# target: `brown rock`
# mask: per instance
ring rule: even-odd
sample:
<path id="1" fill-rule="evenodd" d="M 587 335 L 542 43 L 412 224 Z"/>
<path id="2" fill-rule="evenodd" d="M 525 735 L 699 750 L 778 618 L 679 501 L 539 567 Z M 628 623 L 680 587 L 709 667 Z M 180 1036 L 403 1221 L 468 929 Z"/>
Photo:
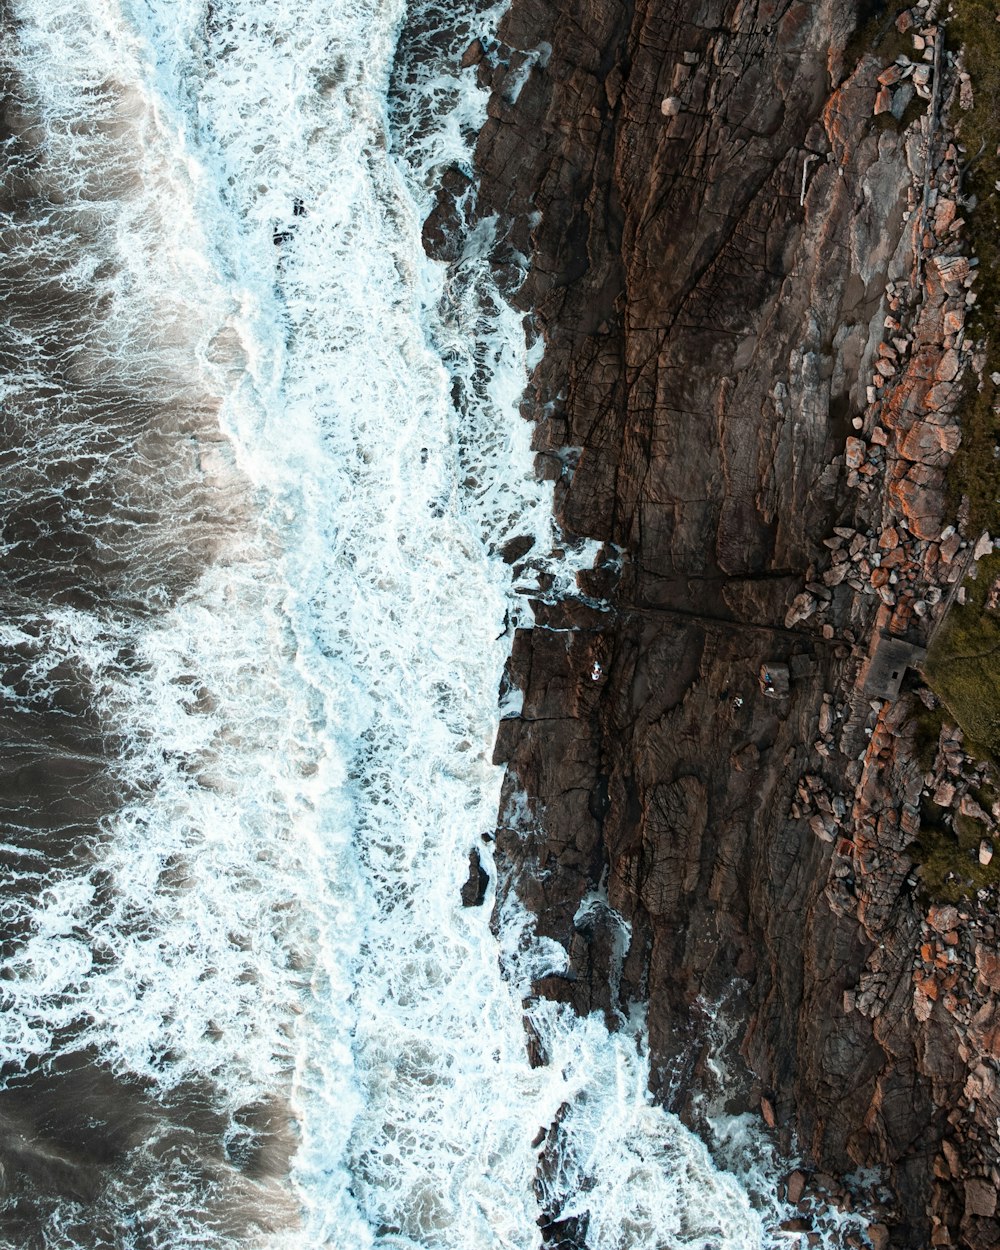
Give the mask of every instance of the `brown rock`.
<path id="1" fill-rule="evenodd" d="M 962 1173 L 962 1165 L 961 1158 L 958 1151 L 952 1141 L 946 1138 L 941 1141 L 941 1147 L 949 1169 L 950 1175 L 957 1179 Z"/>
<path id="2" fill-rule="evenodd" d="M 995 1185 L 990 1181 L 980 1178 L 968 1178 L 965 1183 L 965 1217 L 974 1216 L 990 1218 L 996 1213 L 997 1203 L 997 1190 Z"/>
<path id="3" fill-rule="evenodd" d="M 1000 953 L 980 942 L 975 946 L 975 960 L 979 979 L 984 989 L 1000 994 Z"/>
<path id="4" fill-rule="evenodd" d="M 935 371 L 935 378 L 940 381 L 951 382 L 957 377 L 960 370 L 960 363 L 957 351 L 953 348 L 948 348 L 942 356 Z"/>
<path id="5" fill-rule="evenodd" d="M 989 824 L 989 817 L 978 802 L 968 793 L 964 793 L 959 802 L 959 812 L 963 815 L 984 824 Z"/>
<path id="6" fill-rule="evenodd" d="M 980 1055 L 984 1055 L 993 1060 L 1000 1059 L 1000 1004 L 994 1001 L 988 1001 L 978 1010 L 969 1023 L 968 1035 Z"/>
<path id="7" fill-rule="evenodd" d="M 864 462 L 866 446 L 863 440 L 853 436 L 849 436 L 846 440 L 845 453 L 845 461 L 848 468 L 857 468 Z"/>
<path id="8" fill-rule="evenodd" d="M 907 471 L 905 476 L 892 482 L 889 488 L 890 497 L 900 509 L 912 534 L 920 539 L 934 540 L 940 532 L 940 521 L 945 505 L 942 476 L 939 470 L 922 463 L 914 463 Z"/>
<path id="9" fill-rule="evenodd" d="M 904 435 L 899 444 L 900 455 L 908 460 L 937 465 L 948 463 L 960 444 L 960 431 L 957 426 L 944 426 L 926 421 L 917 421 Z"/>
<path id="10" fill-rule="evenodd" d="M 868 1239 L 873 1250 L 889 1250 L 890 1243 L 889 1230 L 885 1223 L 870 1223 L 867 1230 Z"/>
<path id="11" fill-rule="evenodd" d="M 930 927 L 940 934 L 954 930 L 958 926 L 959 917 L 957 907 L 949 905 L 934 905 L 928 910 L 927 920 Z"/>
<path id="12" fill-rule="evenodd" d="M 807 592 L 800 592 L 793 600 L 784 618 L 785 628 L 790 628 L 814 614 L 817 606 L 816 598 Z"/>
<path id="13" fill-rule="evenodd" d="M 484 49 L 481 42 L 478 38 L 473 40 L 462 56 L 460 64 L 463 69 L 478 65 L 482 60 L 484 56 Z"/>
<path id="14" fill-rule="evenodd" d="M 940 237 L 945 232 L 955 219 L 957 207 L 955 201 L 945 197 L 939 197 L 934 212 L 934 232 Z M 957 357 L 956 359 L 956 373 L 957 371 Z"/>
<path id="15" fill-rule="evenodd" d="M 539 933 L 569 950 L 567 976 L 547 978 L 540 992 L 612 1022 L 629 1002 L 647 1002 L 653 1086 L 691 1049 L 691 1002 L 739 979 L 742 1055 L 811 1158 L 841 1171 L 863 1158 L 894 1180 L 899 1245 L 926 1245 L 942 1099 L 962 1089 L 950 1038 L 960 1020 L 911 987 L 909 962 L 920 923 L 907 854 L 924 778 L 906 754 L 902 721 L 871 734 L 868 701 L 853 711 L 849 676 L 858 658 L 821 643 L 820 625 L 866 645 L 874 629 L 907 625 L 907 604 L 873 621 L 876 595 L 851 596 L 838 587 L 822 614 L 811 595 L 791 637 L 774 630 L 806 582 L 827 581 L 821 568 L 791 579 L 816 561 L 817 538 L 844 526 L 843 474 L 870 490 L 867 515 L 901 516 L 906 541 L 937 540 L 943 521 L 944 477 L 938 462 L 900 461 L 859 439 L 831 464 L 827 415 L 834 408 L 852 419 L 885 317 L 889 258 L 903 256 L 919 213 L 900 221 L 911 183 L 907 146 L 923 179 L 923 156 L 893 129 L 870 126 L 880 63 L 844 59 L 856 12 L 848 5 L 663 6 L 607 0 L 566 8 L 512 0 L 500 34 L 512 48 L 553 47 L 548 67 L 528 77 L 513 105 L 503 50 L 478 151 L 484 210 L 504 214 L 501 254 L 531 255 L 532 267 L 517 300 L 536 319 L 547 344 L 524 407 L 541 416 L 534 445 L 563 463 L 563 448 L 580 448 L 555 483 L 555 512 L 567 529 L 624 551 L 612 612 L 578 623 L 566 606 L 539 604 L 539 626 L 521 642 L 526 712 L 511 740 L 504 804 L 528 802 L 531 828 L 497 826 L 498 895 L 514 891 L 535 914 Z M 898 335 L 904 314 L 914 343 L 905 353 L 864 425 L 892 432 L 892 450 L 920 415 L 941 351 L 945 286 L 964 302 L 964 257 L 925 263 L 935 325 L 918 330 L 901 286 L 889 296 L 889 332 Z M 813 757 L 848 806 L 839 823 L 857 849 L 836 856 L 833 833 L 812 804 L 789 817 L 797 780 Z M 617 933 L 575 927 L 580 900 L 602 883 L 634 935 L 624 959 Z M 765 705 L 754 680 L 761 663 L 795 659 L 790 708 Z M 831 689 L 845 712 L 832 750 L 814 746 L 819 700 Z M 601 683 L 589 683 L 594 632 L 609 659 Z M 752 769 L 733 764 L 751 738 L 760 754 Z M 681 78 L 675 45 L 699 51 Z M 957 379 L 935 382 L 942 405 L 957 391 Z M 866 536 L 847 577 L 859 581 Z M 684 106 L 667 120 L 659 110 L 672 97 Z"/>

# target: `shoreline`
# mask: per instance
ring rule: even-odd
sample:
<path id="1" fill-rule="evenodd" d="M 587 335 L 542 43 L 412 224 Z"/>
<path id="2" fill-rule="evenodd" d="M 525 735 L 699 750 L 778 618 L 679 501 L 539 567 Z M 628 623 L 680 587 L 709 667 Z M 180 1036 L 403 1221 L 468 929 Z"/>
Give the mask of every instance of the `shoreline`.
<path id="1" fill-rule="evenodd" d="M 946 513 L 942 468 L 954 452 L 959 380 L 972 361 L 961 314 L 971 282 L 956 212 L 958 160 L 949 128 L 936 126 L 933 159 L 920 161 L 920 124 L 909 104 L 964 89 L 927 12 L 907 9 L 884 47 L 845 66 L 851 24 L 831 9 L 791 10 L 764 35 L 751 14 L 671 26 L 665 15 L 592 3 L 573 24 L 537 0 L 516 0 L 500 28 L 506 46 L 482 55 L 478 74 L 492 85 L 490 120 L 479 138 L 480 202 L 509 221 L 508 244 L 534 260 L 518 302 L 539 321 L 548 344 L 526 400 L 542 475 L 556 478 L 556 516 L 572 533 L 604 540 L 607 560 L 580 584 L 620 609 L 617 624 L 572 601 L 536 611 L 537 629 L 518 631 L 507 680 L 525 694 L 522 715 L 502 721 L 495 758 L 508 767 L 504 798 L 523 788 L 541 826 L 528 840 L 497 830 L 501 876 L 570 955 L 571 973 L 536 984 L 534 992 L 613 1019 L 633 1001 L 647 1002 L 654 1068 L 691 1072 L 690 1090 L 658 1082 L 661 1101 L 685 1115 L 708 1054 L 690 1011 L 743 981 L 743 1095 L 788 1152 L 794 1134 L 808 1169 L 842 1178 L 860 1166 L 883 1168 L 894 1197 L 869 1193 L 873 1245 L 951 1244 L 987 1250 L 997 1231 L 975 1179 L 997 1165 L 981 1135 L 994 1099 L 972 1017 L 992 1010 L 992 990 L 977 970 L 987 908 L 944 931 L 961 949 L 968 1004 L 956 1015 L 925 994 L 922 942 L 938 914 L 923 896 L 915 851 L 923 792 L 939 790 L 960 739 L 947 730 L 929 775 L 916 761 L 920 679 L 910 676 L 898 701 L 880 675 L 882 630 L 922 649 L 979 550 L 979 534 L 956 532 Z M 757 684 L 761 664 L 788 667 L 790 697 L 771 701 Z M 579 927 L 578 904 L 607 876 L 608 914 Z M 957 809 L 984 776 L 963 752 L 952 797 Z M 632 925 L 632 947 L 617 965 L 613 934 L 619 916 Z M 513 104 L 507 86 L 543 42 L 553 50 L 530 67 Z M 610 568 L 615 550 L 627 553 L 620 578 Z"/>

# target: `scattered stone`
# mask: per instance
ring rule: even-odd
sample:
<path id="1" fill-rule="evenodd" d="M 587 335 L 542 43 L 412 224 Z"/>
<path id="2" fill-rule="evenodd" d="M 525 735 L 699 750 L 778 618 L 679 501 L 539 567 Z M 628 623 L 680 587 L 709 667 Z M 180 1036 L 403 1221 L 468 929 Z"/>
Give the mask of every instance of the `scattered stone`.
<path id="1" fill-rule="evenodd" d="M 892 93 L 888 87 L 883 86 L 877 93 L 873 113 L 877 116 L 891 111 L 892 105 Z"/>
<path id="2" fill-rule="evenodd" d="M 793 600 L 785 616 L 785 628 L 790 628 L 814 614 L 817 606 L 817 601 L 812 595 L 806 592 L 800 592 Z"/>
<path id="3" fill-rule="evenodd" d="M 933 905 L 928 911 L 928 923 L 935 932 L 942 934 L 954 930 L 958 923 L 959 918 L 957 908 L 953 905 Z"/>
<path id="4" fill-rule="evenodd" d="M 935 205 L 933 228 L 935 233 L 940 236 L 950 225 L 955 218 L 957 210 L 955 201 L 946 197 L 940 197 Z"/>
<path id="5" fill-rule="evenodd" d="M 973 559 L 977 561 L 992 553 L 993 549 L 993 543 L 988 532 L 984 532 L 977 542 L 973 552 Z"/>
<path id="6" fill-rule="evenodd" d="M 957 554 L 960 547 L 961 541 L 959 536 L 952 528 L 950 535 L 946 531 L 942 531 L 942 540 L 940 546 L 940 557 L 944 563 L 950 563 Z"/>
<path id="7" fill-rule="evenodd" d="M 991 861 L 993 857 L 993 847 L 990 841 L 983 839 L 980 843 L 978 855 L 980 865 L 987 866 Z"/>
<path id="8" fill-rule="evenodd" d="M 961 799 L 959 805 L 959 810 L 962 815 L 985 824 L 989 823 L 989 818 L 978 802 L 969 794 L 964 794 Z"/>
<path id="9" fill-rule="evenodd" d="M 933 801 L 941 807 L 950 807 L 955 797 L 955 785 L 943 779 L 933 793 Z"/>
<path id="10" fill-rule="evenodd" d="M 676 96 L 671 96 L 663 99 L 661 103 L 661 114 L 666 117 L 673 117 L 678 115 L 682 109 L 682 102 L 680 98 Z"/>
<path id="11" fill-rule="evenodd" d="M 966 72 L 959 75 L 959 106 L 964 111 L 968 111 L 973 107 L 974 101 L 974 95 L 970 77 Z"/>

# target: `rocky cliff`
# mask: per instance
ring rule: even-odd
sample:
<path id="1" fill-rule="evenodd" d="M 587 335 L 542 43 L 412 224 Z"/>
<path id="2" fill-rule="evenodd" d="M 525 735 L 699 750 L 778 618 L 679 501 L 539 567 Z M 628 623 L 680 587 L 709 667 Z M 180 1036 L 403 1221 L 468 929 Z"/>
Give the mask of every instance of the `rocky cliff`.
<path id="1" fill-rule="evenodd" d="M 567 970 L 534 988 L 615 1022 L 631 1001 L 646 1001 L 658 1095 L 691 1117 L 710 1040 L 703 1025 L 722 998 L 739 1029 L 746 1078 L 733 1098 L 754 1108 L 808 1167 L 789 1184 L 808 1221 L 809 1185 L 845 1196 L 843 1178 L 861 1166 L 878 1170 L 869 1238 L 874 1245 L 996 1247 L 998 1013 L 994 897 L 987 889 L 963 907 L 932 908 L 914 865 L 926 800 L 978 806 L 986 835 L 993 820 L 972 795 L 983 779 L 946 729 L 920 763 L 911 672 L 963 577 L 986 548 L 945 513 L 944 471 L 960 440 L 957 416 L 975 266 L 962 243 L 962 157 L 950 125 L 971 90 L 928 5 L 872 15 L 836 0 L 513 0 L 496 47 L 473 46 L 466 57 L 491 89 L 490 117 L 477 146 L 484 205 L 506 223 L 499 264 L 531 261 L 519 298 L 548 344 L 527 396 L 541 472 L 555 480 L 556 512 L 566 531 L 603 541 L 602 557 L 574 601 L 536 605 L 536 628 L 518 633 L 508 679 L 525 691 L 522 714 L 502 723 L 496 759 L 507 764 L 505 811 L 526 794 L 530 823 L 501 817 L 497 838 L 503 890 L 514 890 L 569 953 Z"/>

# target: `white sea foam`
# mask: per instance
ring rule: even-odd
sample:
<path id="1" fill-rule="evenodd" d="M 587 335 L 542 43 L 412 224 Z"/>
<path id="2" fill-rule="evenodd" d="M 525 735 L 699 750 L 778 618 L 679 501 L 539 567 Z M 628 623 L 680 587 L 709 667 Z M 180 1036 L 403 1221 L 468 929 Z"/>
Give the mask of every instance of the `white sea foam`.
<path id="1" fill-rule="evenodd" d="M 529 1067 L 520 1000 L 533 974 L 563 966 L 566 955 L 509 902 L 496 940 L 489 929 L 495 875 L 486 843 L 498 809 L 500 774 L 489 764 L 510 618 L 525 619 L 497 550 L 514 535 L 531 536 L 539 559 L 554 546 L 550 491 L 533 478 L 528 426 L 516 413 L 530 358 L 519 317 L 498 297 L 489 268 L 490 222 L 468 236 L 462 263 L 449 271 L 425 258 L 419 236 L 438 171 L 469 156 L 485 103 L 470 74 L 455 76 L 458 46 L 416 62 L 389 120 L 388 87 L 403 7 L 354 0 L 63 0 L 17 0 L 19 67 L 37 99 L 72 212 L 102 216 L 101 249 L 61 252 L 76 284 L 92 283 L 109 255 L 117 277 L 106 320 L 81 334 L 78 369 L 99 382 L 115 362 L 138 385 L 169 384 L 211 415 L 225 442 L 196 429 L 199 471 L 229 502 L 227 540 L 179 598 L 153 617 L 108 617 L 74 608 L 49 616 L 35 669 L 40 686 L 66 656 L 85 673 L 120 747 L 116 771 L 129 798 L 105 823 L 89 864 L 53 874 L 30 904 L 30 931 L 12 958 L 3 1040 L 11 1072 L 58 1045 L 97 1048 L 113 1072 L 144 1080 L 164 1099 L 198 1079 L 234 1121 L 245 1107 L 287 1094 L 298 1122 L 292 1185 L 302 1209 L 300 1228 L 259 1238 L 272 1247 L 539 1247 L 539 1216 L 587 1218 L 594 1250 L 760 1247 L 766 1234 L 744 1190 L 677 1121 L 651 1104 L 640 1014 L 615 1034 L 550 1003 L 533 1008 L 533 1027 L 550 1062 Z M 163 1169 L 151 1245 L 224 1244 L 225 1232 L 193 1231 L 182 1176 Z M 492 875 L 485 907 L 464 910 L 459 894 L 474 847 Z M 498 15 L 426 9 L 427 27 L 488 34 Z M 597 551 L 587 543 L 554 569 L 559 594 Z M 84 98 L 98 101 L 84 140 L 74 120 Z M 46 1244 L 73 1246 L 75 1233 L 55 1230 Z"/>

